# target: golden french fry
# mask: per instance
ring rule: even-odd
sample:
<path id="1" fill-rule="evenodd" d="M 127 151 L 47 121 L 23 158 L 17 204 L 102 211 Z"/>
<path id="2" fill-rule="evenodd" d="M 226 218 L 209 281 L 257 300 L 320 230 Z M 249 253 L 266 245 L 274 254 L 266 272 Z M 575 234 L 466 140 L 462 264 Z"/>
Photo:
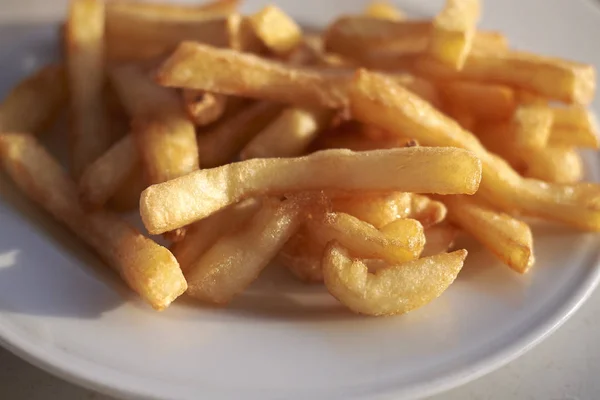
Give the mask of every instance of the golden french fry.
<path id="1" fill-rule="evenodd" d="M 515 147 L 520 151 L 532 150 L 543 148 L 548 142 L 553 121 L 553 116 L 551 111 L 547 107 L 532 105 L 530 106 L 522 106 L 518 107 L 513 118 L 514 134 L 513 138 Z"/>
<path id="2" fill-rule="evenodd" d="M 550 135 L 549 141 L 551 145 L 558 146 L 588 147 L 596 149 L 600 147 L 598 136 L 598 132 L 597 123 L 593 113 L 581 106 L 575 105 L 567 107 L 555 107 L 551 108 L 554 117 L 554 121 Z"/>
<path id="3" fill-rule="evenodd" d="M 353 255 L 364 258 L 380 259 L 393 263 L 400 263 L 418 258 L 425 243 L 425 237 L 423 233 L 423 227 L 417 220 L 409 219 L 399 219 L 379 230 L 372 225 L 348 214 L 336 212 L 326 212 L 321 216 L 307 221 L 306 225 L 313 238 L 323 246 L 330 242 L 335 240 L 348 249 Z"/>
<path id="4" fill-rule="evenodd" d="M 558 185 L 521 177 L 503 160 L 487 151 L 473 135 L 421 99 L 384 76 L 360 70 L 350 95 L 350 104 L 353 117 L 365 123 L 374 125 L 392 133 L 411 132 L 412 136 L 425 146 L 449 146 L 465 148 L 474 152 L 481 160 L 483 167 L 483 176 L 479 192 L 488 202 L 506 212 L 520 211 L 525 214 L 562 222 L 582 229 L 595 231 L 600 230 L 600 185 L 590 184 Z"/>
<path id="5" fill-rule="evenodd" d="M 107 208 L 119 212 L 137 211 L 141 192 L 147 187 L 144 182 L 141 164 L 138 162 L 116 191 L 107 203 Z M 83 203 L 82 206 L 86 206 Z"/>
<path id="6" fill-rule="evenodd" d="M 452 247 L 459 231 L 458 229 L 449 224 L 439 224 L 428 228 L 424 231 L 426 242 L 423 250 L 420 257 L 427 257 L 446 252 Z"/>
<path id="7" fill-rule="evenodd" d="M 195 124 L 199 126 L 204 126 L 216 121 L 223 116 L 227 107 L 227 96 L 220 94 L 212 93 L 190 89 L 184 89 L 182 92 L 183 103 L 188 115 Z"/>
<path id="8" fill-rule="evenodd" d="M 302 216 L 302 206 L 299 202 L 292 199 L 282 201 L 273 199 L 268 199 L 263 202 L 262 207 L 248 222 L 245 226 L 221 238 L 202 256 L 194 264 L 190 266 L 186 274 L 189 286 L 187 293 L 192 297 L 217 304 L 227 304 L 238 294 L 242 292 L 260 273 L 275 256 L 287 241 L 300 227 Z"/>
<path id="9" fill-rule="evenodd" d="M 211 168 L 219 166 L 231 161 L 248 142 L 271 122 L 281 112 L 282 106 L 275 103 L 263 101 L 251 105 L 229 118 L 222 121 L 209 131 L 199 136 L 198 141 L 198 145 L 200 153 L 201 164 L 203 168 Z"/>
<path id="10" fill-rule="evenodd" d="M 496 211 L 475 199 L 464 196 L 444 196 L 442 199 L 449 209 L 448 216 L 449 220 L 470 234 L 512 269 L 520 273 L 525 273 L 533 264 L 535 260 L 533 250 L 533 241 L 530 227 L 524 222 L 516 219 L 506 214 Z"/>
<path id="11" fill-rule="evenodd" d="M 580 129 L 563 128 L 562 126 L 552 126 L 547 144 L 554 146 L 567 147 L 579 147 L 597 149 L 600 147 L 600 143 L 597 134 L 592 131 Z"/>
<path id="12" fill-rule="evenodd" d="M 346 104 L 346 94 L 349 77 L 348 73 L 288 66 L 277 62 L 268 60 L 249 54 L 244 54 L 228 49 L 219 49 L 197 43 L 183 42 L 162 66 L 157 75 L 158 82 L 165 86 L 191 88 L 230 95 L 243 96 L 287 103 L 338 109 Z"/>
<path id="13" fill-rule="evenodd" d="M 429 55 L 440 62 L 452 68 L 460 70 L 463 66 L 473 44 L 474 37 L 476 33 L 476 25 L 480 17 L 480 5 L 479 0 L 446 0 L 445 6 L 439 14 L 433 19 L 433 27 L 427 50 Z"/>
<path id="14" fill-rule="evenodd" d="M 574 148 L 568 147 L 546 147 L 530 154 L 525 171 L 523 173 L 524 176 L 549 182 L 569 184 L 579 182 L 583 179 L 584 171 L 583 162 L 580 155 Z"/>
<path id="15" fill-rule="evenodd" d="M 467 250 L 459 250 L 452 253 L 444 253 L 380 269 L 373 273 L 369 273 L 368 267 L 362 260 L 350 258 L 348 251 L 334 242 L 327 247 L 323 261 L 323 272 L 325 284 L 329 292 L 344 305 L 354 312 L 369 315 L 391 315 L 405 313 L 425 305 L 441 295 L 455 279 L 462 267 L 467 254 Z"/>
<path id="16" fill-rule="evenodd" d="M 370 2 L 364 10 L 364 14 L 369 17 L 395 21 L 401 21 L 406 19 L 405 13 L 397 7 L 393 5 L 387 1 L 381 0 L 376 0 Z"/>
<path id="17" fill-rule="evenodd" d="M 24 132 L 38 134 L 48 127 L 55 118 L 67 100 L 67 87 L 64 68 L 58 65 L 50 65 L 42 68 L 16 85 L 7 95 L 0 105 L 0 132 Z"/>
<path id="18" fill-rule="evenodd" d="M 249 17 L 237 14 L 233 14 L 227 17 L 227 27 L 229 39 L 229 47 L 232 49 L 243 52 L 258 54 L 263 54 L 266 50 L 265 46 L 257 35 L 253 28 Z"/>
<path id="19" fill-rule="evenodd" d="M 494 83 L 507 85 L 533 92 L 551 99 L 563 101 L 568 103 L 589 104 L 593 98 L 596 84 L 595 72 L 593 66 L 556 58 L 544 57 L 530 53 L 513 51 L 478 51 L 474 49 L 467 58 L 463 68 L 459 71 L 453 70 L 427 57 L 420 57 L 415 60 L 413 67 L 413 73 L 439 79 L 452 79 Z"/>
<path id="20" fill-rule="evenodd" d="M 452 148 L 416 148 L 407 148 L 356 153 L 344 150 L 328 150 L 297 158 L 277 159 L 255 159 L 229 164 L 213 169 L 203 169 L 164 183 L 151 186 L 144 191 L 140 203 L 140 212 L 145 225 L 150 233 L 155 234 L 178 228 L 205 217 L 229 205 L 250 197 L 265 195 L 277 195 L 293 192 L 314 191 L 323 190 L 353 192 L 407 191 L 411 192 L 449 194 L 472 194 L 477 190 L 481 176 L 481 165 L 479 160 L 469 152 Z"/>
<path id="21" fill-rule="evenodd" d="M 106 78 L 104 67 L 104 31 L 105 27 L 104 8 L 104 1 L 98 0 L 73 0 L 70 5 L 68 21 L 66 26 L 68 87 L 70 91 L 71 130 L 70 141 L 71 161 L 74 177 L 80 177 L 86 167 L 102 154 L 110 145 L 110 141 L 103 100 L 103 91 Z"/>
<path id="22" fill-rule="evenodd" d="M 85 169 L 79 181 L 79 186 L 80 200 L 83 206 L 88 209 L 95 209 L 103 206 L 117 191 L 132 173 L 136 166 L 140 161 L 133 137 L 132 135 L 126 135 L 95 161 Z"/>
<path id="23" fill-rule="evenodd" d="M 428 228 L 439 223 L 445 219 L 447 212 L 447 210 L 444 204 L 438 201 L 430 199 L 429 197 L 412 193 L 410 196 L 410 206 L 407 210 L 407 214 L 402 216 L 405 218 L 411 218 L 417 220 L 422 224 L 424 228 Z"/>
<path id="24" fill-rule="evenodd" d="M 233 230 L 245 224 L 257 211 L 260 207 L 261 201 L 254 199 L 249 199 L 240 203 L 236 204 L 193 224 L 188 227 L 185 238 L 171 246 L 171 251 L 178 261 L 182 270 L 184 273 L 215 243 L 222 237 Z"/>
<path id="25" fill-rule="evenodd" d="M 280 115 L 254 137 L 245 147 L 241 153 L 241 159 L 260 158 L 285 157 L 295 157 L 303 155 L 311 143 L 330 123 L 333 115 L 330 110 L 318 108 L 310 108 L 290 107 L 282 111 Z"/>
<path id="26" fill-rule="evenodd" d="M 161 87 L 153 83 L 145 71 L 138 66 L 127 65 L 112 69 L 111 77 L 126 109 L 132 118 L 132 133 L 148 183 L 160 183 L 191 172 L 199 167 L 197 140 L 194 127 L 183 109 L 181 100 L 175 91 Z"/>
<path id="27" fill-rule="evenodd" d="M 276 55 L 285 56 L 294 50 L 302 42 L 302 30 L 291 17 L 286 14 L 279 8 L 273 5 L 269 5 L 250 17 L 251 24 L 256 34 L 266 46 L 270 50 Z"/>
<path id="28" fill-rule="evenodd" d="M 401 192 L 394 192 L 389 194 L 377 195 L 339 196 L 331 198 L 331 207 L 333 211 L 349 214 L 378 228 L 380 228 L 400 218 L 406 218 L 411 208 L 411 193 Z"/>
<path id="29" fill-rule="evenodd" d="M 455 105 L 459 105 L 464 109 L 468 110 L 476 119 L 488 121 L 505 121 L 511 118 L 516 108 L 517 102 L 515 96 L 514 90 L 506 86 L 502 85 L 475 82 L 457 81 L 439 82 L 438 87 L 444 106 Z"/>
<path id="30" fill-rule="evenodd" d="M 127 284 L 155 309 L 160 310 L 165 308 L 188 288 L 186 282 L 175 258 L 169 251 L 144 236 L 119 217 L 104 210 L 86 214 L 79 205 L 76 186 L 61 167 L 30 134 L 0 134 L 0 158 L 6 171 L 24 193 L 59 221 L 65 225 L 96 251 L 106 262 L 120 274 Z"/>
<path id="31" fill-rule="evenodd" d="M 281 249 L 276 257 L 276 261 L 285 267 L 297 278 L 301 281 L 307 283 L 312 283 L 323 282 L 323 277 L 321 263 L 325 247 L 321 244 L 314 240 L 311 234 L 305 227 L 301 227 L 285 244 Z"/>

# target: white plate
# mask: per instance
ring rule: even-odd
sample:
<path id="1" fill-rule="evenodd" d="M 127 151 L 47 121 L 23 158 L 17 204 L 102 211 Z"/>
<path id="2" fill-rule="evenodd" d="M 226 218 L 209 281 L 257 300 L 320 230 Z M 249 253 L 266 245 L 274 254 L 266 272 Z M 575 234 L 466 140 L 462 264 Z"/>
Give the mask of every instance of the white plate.
<path id="1" fill-rule="evenodd" d="M 185 301 L 156 314 L 127 291 L 67 234 L 2 183 L 0 206 L 0 335 L 3 345 L 34 364 L 74 382 L 117 396 L 162 399 L 232 398 L 263 399 L 278 398 L 297 399 L 402 398 L 429 395 L 460 384 L 488 372 L 524 352 L 563 323 L 594 289 L 600 276 L 598 264 L 600 237 L 550 225 L 536 227 L 537 266 L 527 277 L 517 276 L 475 246 L 456 283 L 437 301 L 405 316 L 375 319 L 350 315 L 320 288 L 298 285 L 281 270 L 271 269 L 228 309 L 210 309 Z M 600 65 L 597 39 L 600 35 L 600 14 L 595 5 L 584 0 L 488 0 L 485 4 L 483 27 L 503 30 L 516 46 Z M 5 93 L 15 80 L 56 55 L 55 27 L 38 21 L 62 15 L 63 10 L 54 2 L 22 0 L 3 4 L 0 22 L 0 93 Z M 283 0 L 276 2 L 303 22 L 320 26 L 339 13 L 359 10 L 364 1 Z M 442 2 L 404 1 L 403 7 L 417 16 L 431 16 Z M 588 154 L 586 160 L 591 179 L 598 180 L 600 158 Z M 259 1 L 248 1 L 247 9 L 257 9 Z"/>

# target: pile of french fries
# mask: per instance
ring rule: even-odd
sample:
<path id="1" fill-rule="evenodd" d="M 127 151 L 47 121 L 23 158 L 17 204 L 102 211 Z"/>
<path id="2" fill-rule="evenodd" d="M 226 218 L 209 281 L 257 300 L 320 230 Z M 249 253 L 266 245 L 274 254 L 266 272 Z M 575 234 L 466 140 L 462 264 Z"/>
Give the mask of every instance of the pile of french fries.
<path id="1" fill-rule="evenodd" d="M 464 264 L 467 250 L 450 251 L 460 230 L 471 235 L 514 271 L 525 274 L 534 263 L 533 239 L 529 225 L 521 217 L 537 217 L 589 231 L 600 231 L 600 185 L 582 182 L 583 168 L 578 148 L 599 148 L 597 129 L 592 114 L 585 107 L 595 95 L 595 71 L 590 65 L 513 50 L 501 33 L 477 29 L 482 7 L 478 0 L 448 0 L 439 14 L 428 20 L 409 20 L 401 10 L 381 0 L 367 5 L 362 15 L 342 15 L 319 34 L 308 34 L 289 16 L 272 4 L 249 16 L 238 13 L 239 0 L 224 0 L 193 6 L 122 1 L 72 0 L 62 32 L 65 63 L 46 67 L 17 85 L 0 106 L 0 158 L 5 171 L 22 191 L 91 247 L 151 306 L 161 311 L 183 293 L 208 303 L 227 304 L 246 289 L 273 260 L 303 282 L 323 283 L 330 293 L 353 312 L 371 315 L 401 314 L 429 303 L 450 287 Z M 66 170 L 37 140 L 64 108 L 68 108 L 70 161 Z M 169 250 L 131 227 L 119 213 L 138 210 L 149 235 L 163 235 L 170 243 Z"/>

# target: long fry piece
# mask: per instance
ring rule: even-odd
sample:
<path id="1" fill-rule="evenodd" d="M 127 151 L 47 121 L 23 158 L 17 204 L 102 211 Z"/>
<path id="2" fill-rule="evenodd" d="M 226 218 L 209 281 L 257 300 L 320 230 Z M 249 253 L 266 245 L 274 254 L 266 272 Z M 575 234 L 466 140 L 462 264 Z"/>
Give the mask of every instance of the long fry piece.
<path id="1" fill-rule="evenodd" d="M 187 285 L 175 257 L 167 250 L 141 234 L 127 223 L 112 213 L 101 211 L 86 214 L 79 204 L 76 186 L 61 167 L 31 135 L 14 133 L 0 134 L 0 158 L 6 171 L 24 193 L 59 221 L 64 224 L 90 246 L 113 268 L 119 273 L 128 285 L 153 307 L 158 310 L 164 309 L 176 298 L 186 290 Z"/>
<path id="2" fill-rule="evenodd" d="M 471 153 L 460 149 L 422 148 L 418 147 L 357 153 L 344 150 L 328 150 L 297 158 L 279 159 L 255 159 L 229 164 L 218 168 L 199 170 L 182 177 L 160 184 L 151 186 L 144 191 L 140 203 L 141 216 L 148 231 L 155 234 L 178 228 L 214 213 L 220 209 L 250 197 L 262 195 L 277 195 L 293 192 L 327 190 L 351 192 L 405 191 L 412 192 L 448 194 L 473 194 L 479 186 L 481 167 L 479 160 Z"/>
<path id="3" fill-rule="evenodd" d="M 106 80 L 104 64 L 104 1 L 98 0 L 73 0 L 70 5 L 69 16 L 66 27 L 67 33 L 67 65 L 70 94 L 71 120 L 71 160 L 74 176 L 79 177 L 87 166 L 103 153 L 110 144 L 110 140 L 103 102 L 103 88 Z"/>

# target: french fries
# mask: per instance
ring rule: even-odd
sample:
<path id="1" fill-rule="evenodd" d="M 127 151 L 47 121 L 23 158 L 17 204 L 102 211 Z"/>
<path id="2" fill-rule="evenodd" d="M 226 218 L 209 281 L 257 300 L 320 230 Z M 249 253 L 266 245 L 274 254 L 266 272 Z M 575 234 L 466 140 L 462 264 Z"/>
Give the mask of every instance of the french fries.
<path id="1" fill-rule="evenodd" d="M 331 207 L 333 211 L 349 214 L 357 218 L 378 228 L 381 228 L 398 219 L 407 217 L 411 208 L 411 193 L 401 192 L 392 192 L 394 193 L 379 195 L 339 196 L 334 196 L 331 200 Z"/>
<path id="2" fill-rule="evenodd" d="M 410 131 L 412 136 L 424 145 L 461 147 L 473 151 L 481 160 L 483 167 L 483 176 L 479 192 L 488 201 L 500 209 L 509 212 L 519 211 L 526 214 L 562 222 L 585 230 L 594 231 L 600 230 L 600 186 L 592 184 L 558 185 L 521 177 L 502 159 L 489 153 L 474 136 L 414 94 L 381 75 L 360 71 L 350 94 L 351 102 L 350 106 L 353 116 L 364 123 L 369 123 L 390 132 L 403 132 Z"/>
<path id="3" fill-rule="evenodd" d="M 223 116 L 226 110 L 228 97 L 224 95 L 194 90 L 183 90 L 182 95 L 184 106 L 189 116 L 194 123 L 199 126 L 204 126 L 216 121 Z"/>
<path id="4" fill-rule="evenodd" d="M 428 54 L 440 62 L 452 68 L 460 70 L 463 66 L 468 55 L 471 49 L 476 31 L 476 25 L 480 16 L 480 7 L 479 0 L 446 0 L 445 6 L 439 14 L 433 19 L 433 27 L 428 45 Z"/>
<path id="5" fill-rule="evenodd" d="M 382 0 L 376 0 L 370 2 L 365 9 L 364 12 L 365 15 L 370 17 L 377 18 L 394 21 L 403 21 L 406 17 L 403 11 L 386 1 Z"/>
<path id="6" fill-rule="evenodd" d="M 320 132 L 324 130 L 331 121 L 332 117 L 331 111 L 318 108 L 309 108 L 291 107 L 282 111 L 280 115 L 254 137 L 244 148 L 241 153 L 241 159 L 260 158 L 285 157 L 294 157 L 301 156 Z"/>
<path id="7" fill-rule="evenodd" d="M 514 270 L 520 273 L 526 273 L 534 262 L 533 241 L 530 227 L 524 222 L 516 219 L 506 214 L 495 211 L 488 206 L 466 196 L 446 196 L 442 199 L 449 209 L 449 219 L 474 237 L 502 261 Z"/>
<path id="8" fill-rule="evenodd" d="M 430 302 L 441 295 L 455 279 L 462 267 L 467 254 L 467 250 L 459 250 L 452 253 L 444 253 L 381 269 L 371 275 L 366 264 L 359 259 L 350 258 L 348 251 L 333 241 L 326 250 L 323 262 L 323 272 L 325 284 L 329 292 L 343 304 L 354 312 L 367 315 L 387 315 L 402 314 L 424 305 Z"/>
<path id="9" fill-rule="evenodd" d="M 117 90 L 127 110 L 132 118 L 132 133 L 144 170 L 146 178 L 149 183 L 160 183 L 188 173 L 199 168 L 198 148 L 194 126 L 187 117 L 177 94 L 173 91 L 154 84 L 143 69 L 132 65 L 127 65 L 113 69 L 111 76 Z"/>
<path id="10" fill-rule="evenodd" d="M 285 56 L 294 50 L 302 41 L 302 30 L 293 19 L 288 16 L 280 9 L 273 5 L 269 5 L 250 17 L 251 24 L 256 34 L 266 46 L 270 50 L 277 55 L 281 56 Z"/>
<path id="11" fill-rule="evenodd" d="M 292 199 L 281 201 L 273 199 L 264 201 L 261 208 L 248 222 L 246 226 L 220 239 L 187 270 L 186 275 L 189 286 L 187 293 L 192 297 L 217 304 L 227 304 L 257 277 L 261 270 L 275 257 L 279 250 L 296 231 L 300 227 L 302 207 L 297 200 Z"/>
<path id="12" fill-rule="evenodd" d="M 80 177 L 86 167 L 103 153 L 110 146 L 110 141 L 103 100 L 103 90 L 106 78 L 104 67 L 104 2 L 100 0 L 73 0 L 70 5 L 69 16 L 66 27 L 67 53 L 67 70 L 70 94 L 71 128 L 70 145 L 71 155 L 71 161 L 74 177 Z"/>
<path id="13" fill-rule="evenodd" d="M 60 222 L 65 225 L 90 246 L 113 268 L 119 273 L 128 285 L 153 307 L 158 310 L 164 309 L 176 298 L 186 290 L 187 285 L 176 260 L 169 251 L 143 236 L 132 227 L 115 215 L 105 211 L 86 214 L 79 205 L 76 186 L 60 166 L 33 137 L 27 134 L 2 133 L 0 137 L 0 158 L 5 170 L 23 192 Z"/>
<path id="14" fill-rule="evenodd" d="M 281 105 L 267 101 L 255 103 L 240 111 L 229 119 L 225 119 L 212 129 L 205 133 L 200 135 L 198 139 L 198 145 L 202 168 L 210 168 L 217 167 L 231 161 L 246 145 L 257 134 L 269 124 L 278 114 L 282 109 Z"/>
<path id="15" fill-rule="evenodd" d="M 0 132 L 24 132 L 38 134 L 45 130 L 56 117 L 67 99 L 66 80 L 64 68 L 59 65 L 51 65 L 42 68 L 30 77 L 26 78 L 14 87 L 0 104 Z"/>
<path id="16" fill-rule="evenodd" d="M 450 194 L 474 193 L 479 185 L 481 166 L 479 160 L 467 151 L 455 149 L 404 148 L 400 149 L 355 153 L 343 150 L 322 151 L 305 157 L 284 159 L 254 159 L 230 164 L 217 168 L 200 170 L 161 184 L 151 186 L 143 192 L 140 202 L 140 211 L 144 224 L 150 233 L 155 234 L 178 228 L 205 217 L 227 206 L 247 198 L 262 195 L 277 195 L 293 192 L 323 190 L 354 192 L 359 191 L 390 191 L 394 190 L 427 193 Z M 402 170 L 402 174 L 393 173 Z"/>
<path id="17" fill-rule="evenodd" d="M 457 106 L 467 110 L 474 117 L 480 120 L 487 121 L 506 121 L 510 119 L 515 111 L 517 104 L 514 91 L 509 87 L 502 85 L 476 82 L 456 81 L 448 81 L 444 82 L 440 82 L 438 86 L 444 107 Z"/>

